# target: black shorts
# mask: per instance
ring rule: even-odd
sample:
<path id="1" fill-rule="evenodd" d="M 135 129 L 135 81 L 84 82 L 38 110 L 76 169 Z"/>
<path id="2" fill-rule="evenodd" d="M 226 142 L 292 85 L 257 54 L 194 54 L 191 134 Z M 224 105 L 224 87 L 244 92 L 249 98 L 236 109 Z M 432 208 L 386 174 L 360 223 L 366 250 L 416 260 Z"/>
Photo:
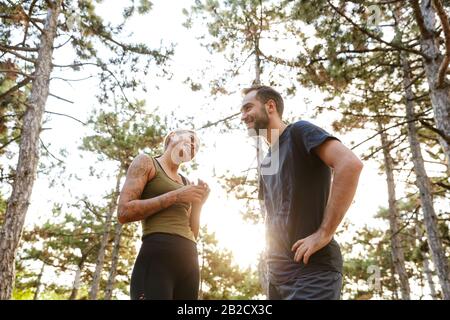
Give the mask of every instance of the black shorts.
<path id="1" fill-rule="evenodd" d="M 342 274 L 335 271 L 314 271 L 296 278 L 283 284 L 269 284 L 269 299 L 272 300 L 339 300 L 342 286 Z"/>
<path id="2" fill-rule="evenodd" d="M 143 241 L 132 272 L 130 290 L 130 296 L 132 300 L 146 300 L 150 299 L 163 300 L 181 299 L 186 300 L 197 300 L 199 288 L 199 274 L 198 255 L 196 245 L 193 241 L 177 235 L 162 233 L 153 233 L 143 237 Z"/>

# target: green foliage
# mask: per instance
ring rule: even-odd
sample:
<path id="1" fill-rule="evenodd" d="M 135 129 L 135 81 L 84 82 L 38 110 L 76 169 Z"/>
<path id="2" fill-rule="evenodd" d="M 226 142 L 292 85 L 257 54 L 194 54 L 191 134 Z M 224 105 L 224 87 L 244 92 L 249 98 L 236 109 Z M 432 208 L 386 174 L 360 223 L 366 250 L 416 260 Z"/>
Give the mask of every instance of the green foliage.
<path id="1" fill-rule="evenodd" d="M 230 251 L 220 248 L 214 233 L 209 233 L 205 226 L 201 231 L 201 237 L 198 244 L 200 260 L 201 274 L 201 298 L 205 300 L 212 299 L 228 300 L 231 299 L 254 299 L 262 294 L 257 273 L 255 270 L 248 268 L 243 270 L 233 262 L 233 257 Z"/>
<path id="2" fill-rule="evenodd" d="M 126 169 L 134 158 L 140 152 L 145 151 L 154 155 L 161 151 L 160 145 L 166 133 L 163 121 L 155 112 L 153 115 L 147 114 L 144 109 L 145 101 L 138 101 L 131 103 L 122 100 L 110 110 L 106 109 L 95 110 L 89 119 L 88 123 L 96 133 L 95 135 L 87 136 L 83 139 L 82 150 L 98 153 L 100 162 L 106 159 L 116 161 L 120 164 L 122 168 Z"/>

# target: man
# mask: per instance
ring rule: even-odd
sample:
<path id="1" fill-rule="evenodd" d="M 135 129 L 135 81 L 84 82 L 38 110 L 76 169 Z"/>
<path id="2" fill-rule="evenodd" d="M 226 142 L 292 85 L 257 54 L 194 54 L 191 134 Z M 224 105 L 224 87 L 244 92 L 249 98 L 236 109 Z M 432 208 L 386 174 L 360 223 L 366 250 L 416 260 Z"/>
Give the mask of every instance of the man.
<path id="1" fill-rule="evenodd" d="M 241 119 L 249 129 L 258 133 L 267 132 L 266 139 L 270 145 L 270 149 L 260 168 L 260 194 L 264 201 L 267 210 L 266 218 L 267 261 L 269 281 L 269 299 L 339 299 L 342 283 L 342 258 L 339 246 L 333 237 L 353 199 L 363 164 L 356 156 L 337 139 L 322 129 L 306 121 L 300 121 L 287 125 L 282 120 L 284 105 L 281 95 L 271 88 L 264 85 L 245 89 L 241 110 L 242 115 Z M 268 170 L 268 166 L 277 168 L 273 173 Z M 331 172 L 333 172 L 333 179 L 331 184 Z"/>

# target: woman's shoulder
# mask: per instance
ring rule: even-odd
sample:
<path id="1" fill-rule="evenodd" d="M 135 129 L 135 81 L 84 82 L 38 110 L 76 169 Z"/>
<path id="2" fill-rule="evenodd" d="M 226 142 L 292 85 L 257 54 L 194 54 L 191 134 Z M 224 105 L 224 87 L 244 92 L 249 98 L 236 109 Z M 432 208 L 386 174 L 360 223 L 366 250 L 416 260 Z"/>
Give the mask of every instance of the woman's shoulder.
<path id="1" fill-rule="evenodd" d="M 153 163 L 153 157 L 149 155 L 144 153 L 140 153 L 134 158 L 133 162 L 139 162 L 146 163 L 148 164 Z"/>
<path id="2" fill-rule="evenodd" d="M 155 176 L 158 170 L 155 161 L 154 157 L 144 153 L 141 153 L 136 156 L 133 161 L 131 165 L 135 167 L 137 169 L 139 169 L 139 171 L 148 173 L 149 180 Z"/>

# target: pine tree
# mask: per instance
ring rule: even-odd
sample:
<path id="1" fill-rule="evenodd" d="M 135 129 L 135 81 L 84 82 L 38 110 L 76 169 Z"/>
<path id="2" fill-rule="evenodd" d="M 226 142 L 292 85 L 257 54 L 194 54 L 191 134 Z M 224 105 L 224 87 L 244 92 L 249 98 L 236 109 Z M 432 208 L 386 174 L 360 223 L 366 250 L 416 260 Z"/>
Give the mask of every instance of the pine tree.
<path id="1" fill-rule="evenodd" d="M 23 78 L 14 86 L 17 90 L 28 83 L 32 86 L 24 104 L 26 108 L 22 125 L 18 159 L 11 196 L 8 201 L 4 224 L 0 234 L 0 299 L 10 299 L 14 283 L 14 258 L 18 248 L 38 165 L 39 155 L 38 150 L 39 138 L 45 106 L 49 94 L 50 75 L 54 67 L 78 69 L 86 64 L 98 67 L 101 81 L 115 75 L 108 69 L 109 65 L 129 64 L 132 71 L 136 71 L 140 62 L 139 55 L 157 63 L 163 63 L 170 52 L 166 53 L 150 49 L 142 44 L 131 44 L 118 42 L 115 38 L 123 29 L 123 24 L 115 26 L 106 23 L 97 15 L 95 4 L 92 0 L 72 1 L 55 0 L 42 2 L 33 1 L 14 4 L 8 1 L 0 1 L 1 17 L 7 24 L 4 29 L 10 36 L 4 40 L 0 47 L 6 58 L 17 59 L 18 70 L 22 70 L 24 65 L 32 64 L 27 73 L 22 73 Z M 53 50 L 58 44 L 58 39 L 70 35 L 71 43 L 78 61 L 69 65 L 61 66 L 53 64 Z M 134 4 L 124 10 L 124 22 L 136 12 L 147 13 L 151 4 L 147 1 L 141 1 L 137 9 Z M 117 81 L 116 86 L 122 89 L 136 87 L 136 82 L 129 83 L 125 80 Z M 95 44 L 100 44 L 108 52 L 112 53 L 112 58 L 101 59 L 105 54 L 97 49 Z M 24 40 L 18 45 L 14 44 L 13 35 L 17 35 Z M 63 15 L 66 23 L 58 23 Z M 39 18 L 40 14 L 45 14 L 46 19 Z"/>

